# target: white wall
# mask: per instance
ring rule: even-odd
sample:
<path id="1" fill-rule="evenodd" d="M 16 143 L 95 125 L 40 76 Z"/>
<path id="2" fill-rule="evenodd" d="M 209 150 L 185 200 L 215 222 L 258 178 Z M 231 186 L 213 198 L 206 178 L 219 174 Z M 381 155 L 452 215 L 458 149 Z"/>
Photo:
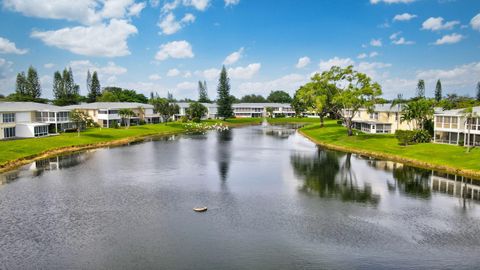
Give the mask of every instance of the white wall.
<path id="1" fill-rule="evenodd" d="M 19 137 L 27 138 L 30 137 L 35 137 L 34 134 L 34 128 L 35 127 L 22 124 L 18 124 L 16 127 L 16 136 Z"/>
<path id="2" fill-rule="evenodd" d="M 15 116 L 15 122 L 18 123 L 28 123 L 35 122 L 30 118 L 32 117 L 31 112 L 17 112 Z"/>

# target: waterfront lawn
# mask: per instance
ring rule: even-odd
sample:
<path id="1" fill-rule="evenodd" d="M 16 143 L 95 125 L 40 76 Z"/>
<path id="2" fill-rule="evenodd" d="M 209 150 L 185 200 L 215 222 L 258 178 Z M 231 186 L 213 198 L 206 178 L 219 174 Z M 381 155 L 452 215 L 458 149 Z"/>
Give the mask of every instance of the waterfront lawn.
<path id="1" fill-rule="evenodd" d="M 106 142 L 123 139 L 154 135 L 168 134 L 181 132 L 184 130 L 181 124 L 175 123 L 169 123 L 168 125 L 162 124 L 153 124 L 137 126 L 131 126 L 129 129 L 123 128 L 116 129 L 112 128 L 90 128 L 80 133 L 78 138 L 77 132 L 67 133 L 63 133 L 57 136 L 51 136 L 47 137 L 0 141 L 0 165 L 19 159 L 43 153 L 47 151 L 65 147 L 86 145 Z"/>
<path id="2" fill-rule="evenodd" d="M 262 118 L 231 118 L 223 120 L 218 119 L 214 119 L 202 120 L 203 123 L 218 124 L 220 123 L 229 126 L 237 126 L 248 125 L 261 124 L 263 120 Z"/>
<path id="3" fill-rule="evenodd" d="M 267 121 L 272 124 L 288 124 L 307 123 L 320 123 L 320 119 L 318 118 L 298 117 L 287 117 L 283 118 L 268 118 Z"/>
<path id="4" fill-rule="evenodd" d="M 356 131 L 358 135 L 349 137 L 346 132 L 346 128 L 338 124 L 333 120 L 327 120 L 323 129 L 318 125 L 310 125 L 301 129 L 305 134 L 318 142 L 343 147 L 354 150 L 365 151 L 396 156 L 402 158 L 407 158 L 439 166 L 448 166 L 457 169 L 463 169 L 480 171 L 480 149 L 476 148 L 472 149 L 470 153 L 466 153 L 466 148 L 458 146 L 429 143 L 406 146 L 400 146 L 397 139 L 392 135 L 370 134 L 366 134 Z"/>

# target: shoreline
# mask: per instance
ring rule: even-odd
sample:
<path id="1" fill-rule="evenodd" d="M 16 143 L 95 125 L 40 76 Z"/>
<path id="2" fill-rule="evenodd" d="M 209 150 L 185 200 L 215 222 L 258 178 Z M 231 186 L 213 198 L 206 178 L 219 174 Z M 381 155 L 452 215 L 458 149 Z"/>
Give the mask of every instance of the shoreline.
<path id="1" fill-rule="evenodd" d="M 475 170 L 461 169 L 446 165 L 439 165 L 417 160 L 412 158 L 407 158 L 395 155 L 374 151 L 350 148 L 329 143 L 326 143 L 307 134 L 302 130 L 298 128 L 298 132 L 303 136 L 311 141 L 317 145 L 322 147 L 326 149 L 338 151 L 363 155 L 370 157 L 402 163 L 410 166 L 439 171 L 462 176 L 474 179 L 480 181 L 480 171 Z"/>

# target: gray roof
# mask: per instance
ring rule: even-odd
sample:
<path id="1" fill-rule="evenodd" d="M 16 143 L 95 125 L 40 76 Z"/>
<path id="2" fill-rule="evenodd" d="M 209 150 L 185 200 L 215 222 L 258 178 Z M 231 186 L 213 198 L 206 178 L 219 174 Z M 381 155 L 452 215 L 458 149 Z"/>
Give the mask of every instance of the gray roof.
<path id="1" fill-rule="evenodd" d="M 256 108 L 275 107 L 290 107 L 292 106 L 288 103 L 236 103 L 231 105 L 233 106 L 231 107 L 236 108 L 243 107 L 252 108 Z"/>
<path id="2" fill-rule="evenodd" d="M 392 104 L 391 103 L 387 103 L 385 104 L 375 104 L 374 107 L 374 111 L 377 112 L 401 112 L 403 106 L 401 104 L 392 106 Z"/>
<path id="3" fill-rule="evenodd" d="M 191 102 L 176 102 L 175 105 L 176 103 L 179 107 L 184 108 L 188 108 Z M 215 108 L 219 106 L 215 103 L 200 103 L 203 105 L 208 108 Z"/>
<path id="4" fill-rule="evenodd" d="M 49 104 L 30 102 L 0 102 L 0 112 L 18 112 L 39 111 L 50 111 L 54 112 L 65 111 L 69 111 L 69 109 L 65 107 L 61 107 Z"/>
<path id="5" fill-rule="evenodd" d="M 436 110 L 435 113 L 437 115 L 457 116 L 460 116 L 464 114 L 465 107 L 460 109 L 445 110 L 441 111 L 442 110 Z M 478 115 L 480 115 L 480 106 L 476 106 L 478 107 L 473 107 L 473 113 L 475 113 Z"/>
<path id="6" fill-rule="evenodd" d="M 149 109 L 153 109 L 154 107 L 153 105 L 149 104 L 130 102 L 96 102 L 92 103 L 83 103 L 76 105 L 65 106 L 64 108 L 73 109 L 132 109 L 140 107 Z"/>

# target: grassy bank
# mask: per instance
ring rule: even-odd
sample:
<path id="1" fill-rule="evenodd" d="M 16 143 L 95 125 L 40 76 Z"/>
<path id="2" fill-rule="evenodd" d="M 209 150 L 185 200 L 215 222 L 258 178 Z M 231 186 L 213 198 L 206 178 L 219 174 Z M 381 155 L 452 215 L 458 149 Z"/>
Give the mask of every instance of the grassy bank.
<path id="1" fill-rule="evenodd" d="M 356 136 L 348 137 L 346 133 L 346 128 L 336 123 L 336 121 L 329 120 L 325 122 L 325 127 L 321 128 L 318 124 L 310 125 L 301 129 L 300 132 L 318 144 L 331 149 L 357 153 L 375 157 L 397 161 L 425 168 L 440 170 L 463 175 L 476 177 L 480 177 L 480 149 L 473 149 L 470 153 L 466 153 L 466 149 L 459 146 L 447 145 L 430 143 L 413 145 L 405 147 L 399 145 L 397 140 L 393 135 L 367 134 L 360 133 Z"/>

